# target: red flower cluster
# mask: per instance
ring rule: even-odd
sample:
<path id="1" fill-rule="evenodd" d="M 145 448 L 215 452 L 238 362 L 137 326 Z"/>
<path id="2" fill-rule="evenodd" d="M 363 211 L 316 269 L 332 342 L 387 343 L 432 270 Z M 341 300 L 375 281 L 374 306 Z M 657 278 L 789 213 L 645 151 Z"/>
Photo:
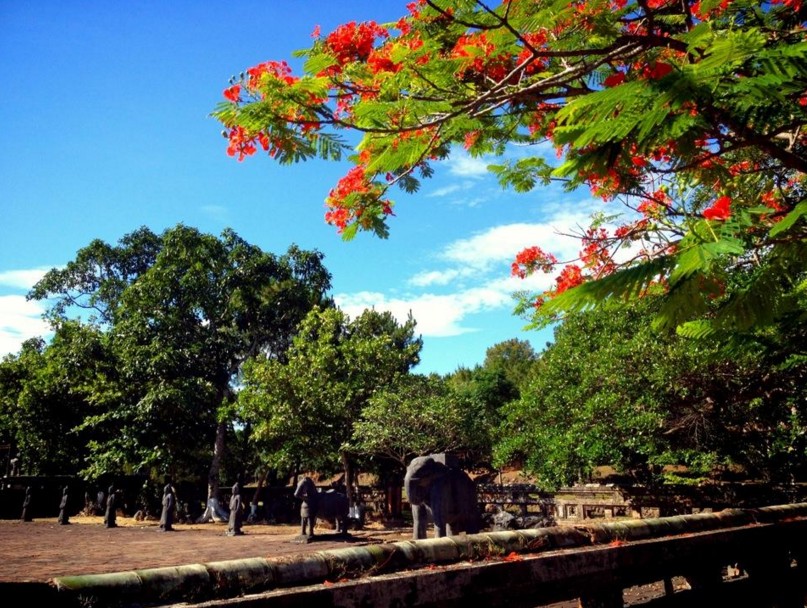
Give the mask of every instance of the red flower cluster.
<path id="1" fill-rule="evenodd" d="M 523 279 L 539 269 L 546 273 L 550 273 L 558 261 L 554 255 L 545 252 L 536 246 L 525 249 L 518 253 L 514 261 L 511 266 L 511 274 Z"/>
<path id="2" fill-rule="evenodd" d="M 373 74 L 377 74 L 381 72 L 397 73 L 401 68 L 401 64 L 394 62 L 391 58 L 391 48 L 388 44 L 371 51 L 367 59 L 367 64 Z"/>
<path id="3" fill-rule="evenodd" d="M 593 276 L 598 277 L 610 274 L 615 270 L 615 264 L 608 248 L 609 237 L 607 231 L 603 228 L 596 228 L 592 227 L 587 230 L 585 235 L 582 239 L 582 249 L 580 253 L 580 258 Z"/>
<path id="4" fill-rule="evenodd" d="M 708 208 L 703 211 L 703 215 L 704 219 L 725 221 L 731 216 L 731 212 L 730 208 L 731 200 L 729 197 L 724 195 L 716 199 L 714 203 Z"/>
<path id="5" fill-rule="evenodd" d="M 785 207 L 779 202 L 777 193 L 773 191 L 769 191 L 761 194 L 761 202 L 765 205 L 778 212 L 784 211 Z"/>
<path id="6" fill-rule="evenodd" d="M 652 195 L 650 199 L 643 199 L 637 207 L 637 211 L 642 214 L 647 218 L 656 218 L 662 215 L 670 205 L 670 200 L 666 193 L 662 190 L 657 190 Z"/>
<path id="7" fill-rule="evenodd" d="M 546 60 L 542 58 L 532 58 L 532 51 L 528 48 L 524 48 L 517 58 L 516 63 L 521 65 L 530 60 L 525 69 L 526 74 L 533 74 L 546 67 Z M 523 34 L 524 40 L 534 49 L 538 49 L 545 45 L 548 37 L 544 31 Z"/>
<path id="8" fill-rule="evenodd" d="M 659 80 L 674 70 L 673 66 L 668 63 L 658 61 L 651 64 L 645 65 L 642 69 L 642 76 L 647 79 L 652 80 Z"/>
<path id="9" fill-rule="evenodd" d="M 387 38 L 389 35 L 388 31 L 373 21 L 369 21 L 358 24 L 354 21 L 340 26 L 325 38 L 325 44 L 341 65 L 355 61 L 364 61 L 370 56 L 377 38 Z"/>
<path id="10" fill-rule="evenodd" d="M 364 165 L 357 165 L 346 174 L 329 193 L 325 203 L 329 209 L 325 215 L 326 223 L 336 226 L 339 233 L 343 232 L 351 221 L 359 219 L 369 203 L 381 205 L 381 212 L 387 215 L 393 215 L 390 201 L 378 200 L 382 190 L 379 185 L 375 184 L 367 174 Z"/>
<path id="11" fill-rule="evenodd" d="M 503 54 L 494 55 L 495 45 L 488 40 L 485 32 L 478 33 L 463 35 L 458 38 L 450 54 L 451 58 L 463 59 L 462 67 L 459 71 L 461 76 L 467 73 L 481 74 L 497 81 L 502 81 L 512 68 L 509 55 Z"/>
<path id="12" fill-rule="evenodd" d="M 566 291 L 583 283 L 584 279 L 581 268 L 577 265 L 571 264 L 563 268 L 563 269 L 556 279 L 556 287 L 554 291 L 554 295 L 558 295 Z"/>
<path id="13" fill-rule="evenodd" d="M 224 90 L 223 95 L 226 99 L 236 104 L 240 99 L 241 86 L 238 84 L 236 84 Z"/>
<path id="14" fill-rule="evenodd" d="M 703 11 L 700 0 L 698 0 L 692 4 L 691 11 L 694 16 L 701 20 L 707 19 L 713 16 L 716 16 L 725 11 L 731 3 L 731 0 L 721 0 L 719 6 L 714 8 L 710 11 Z"/>
<path id="15" fill-rule="evenodd" d="M 481 133 L 478 129 L 473 131 L 470 131 L 465 134 L 464 139 L 464 147 L 466 150 L 470 150 L 480 137 Z"/>
<path id="16" fill-rule="evenodd" d="M 254 155 L 257 149 L 256 142 L 259 143 L 264 150 L 268 151 L 270 147 L 270 142 L 268 136 L 264 133 L 250 134 L 242 126 L 234 126 L 230 131 L 228 135 L 229 143 L 227 150 L 228 156 L 234 156 L 238 155 L 238 161 L 242 161 L 247 156 Z"/>
<path id="17" fill-rule="evenodd" d="M 624 72 L 618 71 L 604 78 L 603 85 L 607 87 L 613 87 L 617 86 L 625 81 L 626 75 Z"/>
<path id="18" fill-rule="evenodd" d="M 264 75 L 277 79 L 288 85 L 294 84 L 299 79 L 293 76 L 290 66 L 284 61 L 267 61 L 251 68 L 246 71 L 248 76 L 247 83 L 248 89 L 253 90 L 259 89 Z"/>
<path id="19" fill-rule="evenodd" d="M 646 218 L 617 227 L 614 232 L 614 238 L 622 240 L 636 240 L 641 237 L 641 234 L 647 229 L 649 222 Z"/>

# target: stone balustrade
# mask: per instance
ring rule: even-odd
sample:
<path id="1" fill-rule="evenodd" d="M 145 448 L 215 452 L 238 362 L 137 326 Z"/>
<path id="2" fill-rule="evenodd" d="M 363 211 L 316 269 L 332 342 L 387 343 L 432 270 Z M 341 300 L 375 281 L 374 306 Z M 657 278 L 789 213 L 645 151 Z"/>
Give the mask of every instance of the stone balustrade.
<path id="1" fill-rule="evenodd" d="M 726 588 L 722 574 L 728 565 L 746 573 L 741 606 L 802 606 L 807 582 L 807 502 L 754 509 L 729 509 L 716 513 L 618 521 L 408 541 L 324 551 L 304 556 L 270 559 L 258 558 L 106 574 L 54 578 L 49 606 L 135 607 L 196 603 L 199 608 L 226 607 L 358 606 L 451 606 L 469 603 L 488 606 L 531 607 L 576 597 L 583 608 L 613 608 L 621 605 L 624 587 L 685 576 L 693 595 L 680 605 L 732 605 L 725 599 L 741 587 Z"/>

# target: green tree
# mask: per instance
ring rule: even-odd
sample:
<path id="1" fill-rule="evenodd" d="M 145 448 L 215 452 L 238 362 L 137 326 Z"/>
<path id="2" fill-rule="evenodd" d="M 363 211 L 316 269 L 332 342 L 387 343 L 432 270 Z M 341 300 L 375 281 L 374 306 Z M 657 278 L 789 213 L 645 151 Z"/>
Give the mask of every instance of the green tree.
<path id="1" fill-rule="evenodd" d="M 402 476 L 411 458 L 437 452 L 464 452 L 472 442 L 473 420 L 476 409 L 468 397 L 455 393 L 444 379 L 438 376 L 407 375 L 391 386 L 383 387 L 370 398 L 362 410 L 360 419 L 354 424 L 353 442 L 357 451 L 363 454 L 389 460 L 395 463 Z"/>
<path id="2" fill-rule="evenodd" d="M 542 294 L 524 294 L 521 310 L 533 312 L 536 324 L 554 321 L 560 314 L 582 310 L 614 297 L 636 298 L 657 282 L 665 286 L 667 303 L 657 311 L 657 324 L 697 336 L 764 325 L 789 314 L 805 278 L 806 238 L 807 124 L 805 9 L 799 0 L 700 0 L 509 0 L 492 4 L 480 0 L 418 0 L 408 5 L 409 14 L 393 24 L 351 21 L 317 38 L 306 52 L 302 76 L 295 76 L 285 62 L 266 62 L 249 69 L 224 92 L 225 100 L 213 112 L 229 134 L 228 153 L 240 160 L 262 148 L 281 163 L 316 157 L 336 160 L 347 154 L 354 166 L 328 194 L 326 219 L 348 239 L 365 229 L 385 237 L 394 205 L 387 193 L 396 185 L 411 193 L 455 147 L 464 146 L 471 155 L 501 157 L 491 167 L 503 185 L 522 192 L 557 179 L 571 190 L 584 186 L 605 200 L 622 202 L 624 213 L 614 217 L 613 205 L 580 234 L 581 250 L 578 260 L 560 260 L 536 246 L 519 253 L 512 271 L 521 276 L 540 270 L 558 272 L 555 285 Z M 728 276 L 751 269 L 746 285 L 712 307 L 709 298 L 725 290 Z M 341 134 L 352 131 L 362 136 L 354 154 Z M 509 144 L 520 144 L 520 154 L 508 159 Z M 558 165 L 546 151 L 545 142 L 559 153 Z"/>
<path id="3" fill-rule="evenodd" d="M 55 320 L 85 308 L 106 332 L 120 378 L 116 393 L 107 395 L 107 408 L 84 423 L 109 430 L 104 439 L 92 443 L 93 474 L 126 468 L 173 473 L 194 473 L 193 463 L 204 453 L 209 460 L 208 481 L 209 505 L 216 508 L 220 468 L 225 452 L 225 441 L 234 419 L 233 405 L 238 374 L 244 362 L 260 353 L 276 358 L 283 357 L 296 326 L 312 306 L 324 303 L 331 277 L 322 264 L 322 255 L 291 246 L 286 254 L 278 257 L 248 243 L 228 229 L 219 238 L 179 224 L 157 236 L 145 227 L 122 238 L 116 247 L 95 240 L 62 270 L 52 270 L 32 289 L 31 298 L 56 298 L 50 313 Z"/>
<path id="4" fill-rule="evenodd" d="M 447 376 L 447 382 L 454 396 L 466 405 L 468 412 L 466 416 L 466 436 L 468 440 L 464 447 L 468 464 L 472 466 L 490 466 L 493 441 L 496 430 L 503 422 L 502 407 L 519 396 L 519 390 L 507 377 L 502 369 L 477 366 L 472 369 L 462 368 Z"/>
<path id="5" fill-rule="evenodd" d="M 482 366 L 485 370 L 496 371 L 501 371 L 509 382 L 514 386 L 520 389 L 529 379 L 538 359 L 538 355 L 528 341 L 514 338 L 495 344 L 487 349 Z"/>
<path id="6" fill-rule="evenodd" d="M 14 445 L 19 453 L 27 473 L 44 475 L 61 474 L 76 475 L 86 466 L 89 455 L 87 447 L 98 435 L 97 430 L 83 425 L 85 418 L 94 414 L 98 406 L 93 397 L 114 371 L 106 354 L 105 337 L 94 328 L 74 321 L 66 321 L 57 327 L 51 342 L 46 345 L 42 339 L 27 340 L 17 355 L 6 357 L 0 365 L 0 426 L 3 430 L 1 439 Z"/>
<path id="7" fill-rule="evenodd" d="M 804 390 L 795 386 L 807 371 L 800 348 L 764 337 L 753 347 L 736 350 L 730 359 L 715 347 L 685 340 L 668 331 L 661 334 L 652 330 L 649 323 L 661 301 L 651 296 L 631 305 L 614 303 L 597 310 L 571 315 L 555 330 L 555 341 L 544 353 L 538 371 L 520 399 L 505 406 L 506 422 L 502 427 L 495 450 L 499 465 L 519 459 L 550 488 L 587 479 L 594 467 L 607 464 L 647 482 L 662 464 L 688 465 L 694 472 L 706 475 L 731 464 L 741 465 L 750 476 L 785 479 L 795 472 L 804 470 L 807 411 L 804 406 Z"/>
<path id="8" fill-rule="evenodd" d="M 274 463 L 292 467 L 305 466 L 331 468 L 339 461 L 344 468 L 346 485 L 352 489 L 356 451 L 352 439 L 355 425 L 373 395 L 387 386 L 393 385 L 418 362 L 422 341 L 414 335 L 415 321 L 411 319 L 400 325 L 390 313 L 367 310 L 352 320 L 338 308 L 313 309 L 300 325 L 285 362 L 262 357 L 246 365 L 243 376 L 244 388 L 239 394 L 238 404 L 241 417 L 252 424 L 256 438 L 268 446 L 267 451 L 274 454 Z"/>

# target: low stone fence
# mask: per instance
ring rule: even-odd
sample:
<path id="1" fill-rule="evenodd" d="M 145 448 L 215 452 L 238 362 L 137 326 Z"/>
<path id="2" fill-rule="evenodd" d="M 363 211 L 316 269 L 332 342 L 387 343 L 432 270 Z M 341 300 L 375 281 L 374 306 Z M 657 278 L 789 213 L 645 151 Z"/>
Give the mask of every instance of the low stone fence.
<path id="1" fill-rule="evenodd" d="M 591 484 L 560 488 L 554 492 L 547 492 L 532 484 L 477 484 L 479 505 L 483 510 L 490 505 L 516 512 L 521 516 L 536 516 L 559 522 L 574 522 L 625 517 L 638 518 L 650 518 L 718 511 L 730 508 L 757 508 L 763 505 L 796 503 L 807 500 L 807 487 L 800 485 L 782 485 L 742 482 L 717 482 L 695 486 L 675 485 L 648 487 L 639 485 Z"/>
<path id="2" fill-rule="evenodd" d="M 488 533 L 329 550 L 299 557 L 270 559 L 258 558 L 117 573 L 54 578 L 46 602 L 51 606 L 134 607 L 194 603 L 198 608 L 235 607 L 371 606 L 376 607 L 409 606 L 436 607 L 469 605 L 530 607 L 578 597 L 581 607 L 621 607 L 623 587 L 685 576 L 692 590 L 671 595 L 696 594 L 675 605 L 731 605 L 728 596 L 740 593 L 739 606 L 803 606 L 807 581 L 807 503 L 753 509 L 732 509 L 714 513 Z M 726 587 L 721 573 L 730 565 L 748 573 L 745 586 Z"/>

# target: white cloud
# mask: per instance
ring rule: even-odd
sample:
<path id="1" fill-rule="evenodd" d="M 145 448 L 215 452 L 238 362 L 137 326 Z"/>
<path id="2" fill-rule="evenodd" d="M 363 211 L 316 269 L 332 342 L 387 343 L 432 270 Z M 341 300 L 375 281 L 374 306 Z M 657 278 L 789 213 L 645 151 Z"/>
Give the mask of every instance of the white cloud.
<path id="1" fill-rule="evenodd" d="M 499 309 L 512 303 L 510 296 L 492 289 L 481 287 L 446 295 L 423 294 L 407 298 L 388 298 L 383 294 L 375 292 L 361 292 L 353 294 L 339 294 L 335 296 L 336 304 L 353 319 L 370 307 L 380 311 L 390 311 L 401 323 L 406 320 L 410 312 L 417 321 L 416 332 L 427 337 L 448 337 L 476 331 L 473 327 L 464 326 L 462 322 L 468 315 L 480 312 Z"/>
<path id="2" fill-rule="evenodd" d="M 428 197 L 441 197 L 449 195 L 459 191 L 465 189 L 463 185 L 457 184 L 454 184 L 439 188 L 438 188 L 425 195 Z"/>
<path id="3" fill-rule="evenodd" d="M 39 336 L 45 336 L 51 331 L 49 326 L 41 317 L 44 309 L 40 302 L 26 300 L 24 296 L 16 295 L 2 295 L 0 299 L 0 356 L 11 353 L 17 353 L 25 340 Z"/>
<path id="4" fill-rule="evenodd" d="M 497 226 L 468 238 L 455 241 L 444 248 L 440 255 L 442 259 L 451 264 L 466 268 L 485 270 L 497 264 L 512 262 L 518 252 L 527 247 L 537 245 L 547 252 L 553 254 L 560 260 L 574 258 L 579 248 L 579 241 L 573 237 L 563 235 L 569 233 L 575 225 L 586 222 L 588 214 L 581 213 L 572 215 L 557 216 L 548 222 L 534 223 L 519 223 Z"/>
<path id="5" fill-rule="evenodd" d="M 411 312 L 417 322 L 417 332 L 426 337 L 446 337 L 474 332 L 474 314 L 493 312 L 510 315 L 515 304 L 513 294 L 520 291 L 541 292 L 552 287 L 560 268 L 550 274 L 539 272 L 525 279 L 510 276 L 510 267 L 518 252 L 529 246 L 538 246 L 555 256 L 562 264 L 576 259 L 580 249 L 579 234 L 590 224 L 592 212 L 602 210 L 602 203 L 584 196 L 548 191 L 536 196 L 541 221 L 504 224 L 490 228 L 446 244 L 428 259 L 430 265 L 408 279 L 405 292 L 362 292 L 336 294 L 335 299 L 338 306 L 353 318 L 369 308 L 391 312 L 402 323 Z M 454 167 L 479 168 L 484 164 L 466 156 Z M 457 187 L 450 191 L 455 193 L 463 188 Z"/>
<path id="6" fill-rule="evenodd" d="M 426 287 L 432 285 L 448 285 L 464 277 L 470 276 L 475 272 L 471 269 L 463 269 L 452 268 L 452 269 L 427 271 L 416 274 L 408 280 L 408 284 L 417 287 Z"/>
<path id="7" fill-rule="evenodd" d="M 489 162 L 481 158 L 472 157 L 464 152 L 455 152 L 447 159 L 446 163 L 449 173 L 453 175 L 462 177 L 479 178 L 490 175 L 487 166 Z"/>
<path id="8" fill-rule="evenodd" d="M 0 272 L 0 285 L 14 288 L 27 290 L 33 287 L 50 269 L 40 268 L 36 269 L 14 270 Z"/>
<path id="9" fill-rule="evenodd" d="M 471 208 L 475 208 L 480 206 L 485 203 L 490 199 L 487 197 L 477 197 L 479 196 L 471 198 L 457 198 L 451 201 L 451 205 Z"/>

